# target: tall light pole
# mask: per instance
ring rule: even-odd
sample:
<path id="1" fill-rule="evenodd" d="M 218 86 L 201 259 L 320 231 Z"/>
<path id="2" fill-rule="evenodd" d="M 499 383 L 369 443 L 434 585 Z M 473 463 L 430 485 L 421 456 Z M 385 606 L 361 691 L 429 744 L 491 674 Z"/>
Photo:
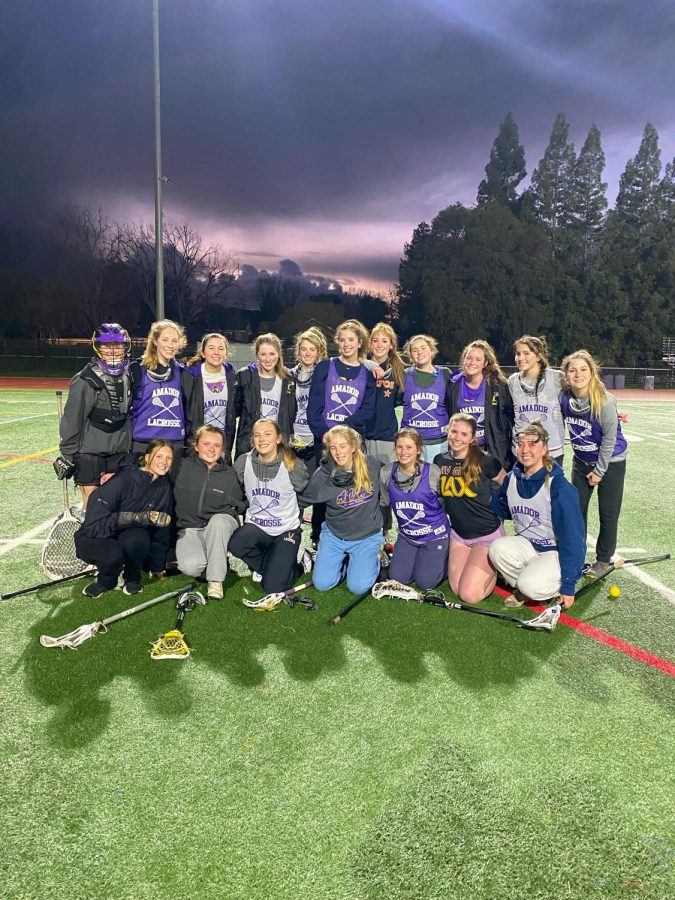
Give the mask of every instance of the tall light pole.
<path id="1" fill-rule="evenodd" d="M 159 37 L 159 0 L 153 0 L 153 57 L 154 79 L 154 126 L 155 148 L 155 243 L 156 265 L 156 314 L 158 321 L 165 317 L 164 305 L 163 245 L 162 183 L 161 136 L 160 83 Z"/>

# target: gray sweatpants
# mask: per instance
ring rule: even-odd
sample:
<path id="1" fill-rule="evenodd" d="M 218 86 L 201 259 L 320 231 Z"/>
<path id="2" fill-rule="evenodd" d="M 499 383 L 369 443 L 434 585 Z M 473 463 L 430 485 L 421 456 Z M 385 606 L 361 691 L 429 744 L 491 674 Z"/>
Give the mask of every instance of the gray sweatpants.
<path id="1" fill-rule="evenodd" d="M 512 587 L 516 588 L 526 597 L 534 601 L 547 601 L 560 593 L 561 575 L 558 551 L 538 552 L 527 539 L 521 536 L 506 536 L 497 539 L 489 545 L 489 559 L 494 567 Z"/>
<path id="2" fill-rule="evenodd" d="M 206 572 L 206 581 L 222 582 L 227 574 L 227 551 L 230 538 L 240 524 L 232 516 L 225 514 L 214 514 L 205 528 L 187 528 L 179 531 L 176 547 L 176 555 L 178 567 L 183 573 L 192 577 L 197 577 Z"/>

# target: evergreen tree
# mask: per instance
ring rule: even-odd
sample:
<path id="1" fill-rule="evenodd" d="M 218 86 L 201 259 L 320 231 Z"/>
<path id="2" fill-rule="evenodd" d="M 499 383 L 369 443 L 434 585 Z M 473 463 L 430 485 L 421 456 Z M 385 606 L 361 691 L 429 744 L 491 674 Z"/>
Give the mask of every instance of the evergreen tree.
<path id="1" fill-rule="evenodd" d="M 658 218 L 659 196 L 659 180 L 661 165 L 657 131 L 651 123 L 647 123 L 637 155 L 628 161 L 620 180 L 620 185 L 615 208 L 616 219 L 619 226 L 638 238 L 637 251 L 641 251 Z"/>
<path id="2" fill-rule="evenodd" d="M 517 204 L 516 189 L 526 174 L 524 149 L 520 142 L 517 125 L 510 112 L 501 124 L 491 150 L 489 163 L 485 167 L 486 175 L 478 187 L 477 204 L 495 203 L 515 209 Z"/>
<path id="3" fill-rule="evenodd" d="M 563 114 L 559 113 L 556 117 L 544 156 L 534 171 L 529 191 L 534 215 L 550 230 L 555 251 L 561 250 L 561 242 L 555 232 L 568 228 L 573 218 L 575 202 L 574 197 L 574 175 L 576 163 L 576 156 L 573 144 L 568 140 L 569 126 Z"/>
<path id="4" fill-rule="evenodd" d="M 578 240 L 583 268 L 586 268 L 597 247 L 600 234 L 604 225 L 608 203 L 605 194 L 608 184 L 602 181 L 602 173 L 605 167 L 605 157 L 602 148 L 600 131 L 594 123 L 590 128 L 574 169 L 573 204 L 573 227 Z"/>

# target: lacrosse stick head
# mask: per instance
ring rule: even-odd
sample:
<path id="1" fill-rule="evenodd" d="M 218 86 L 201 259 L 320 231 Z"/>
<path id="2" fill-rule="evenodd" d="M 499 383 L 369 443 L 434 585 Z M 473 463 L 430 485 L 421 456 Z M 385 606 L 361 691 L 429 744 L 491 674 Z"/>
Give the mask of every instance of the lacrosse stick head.
<path id="1" fill-rule="evenodd" d="M 60 515 L 52 526 L 43 549 L 41 557 L 41 567 L 49 577 L 55 579 L 80 574 L 92 568 L 89 564 L 79 559 L 76 555 L 74 536 L 81 523 L 73 517 L 72 513 L 68 510 Z"/>
<path id="2" fill-rule="evenodd" d="M 374 584 L 371 592 L 373 597 L 377 599 L 384 597 L 392 597 L 407 600 L 421 600 L 422 594 L 410 585 L 406 585 L 395 580 L 385 580 Z"/>
<path id="3" fill-rule="evenodd" d="M 206 606 L 208 602 L 207 598 L 200 592 L 196 590 L 187 591 L 180 595 L 176 603 L 176 609 L 180 611 L 182 610 L 186 612 L 195 608 L 195 606 Z"/>
<path id="4" fill-rule="evenodd" d="M 151 643 L 150 655 L 153 660 L 180 659 L 185 659 L 191 655 L 191 649 L 186 642 L 183 634 L 179 630 L 175 629 L 159 636 L 156 641 Z"/>
<path id="5" fill-rule="evenodd" d="M 108 374 L 117 376 L 123 374 L 129 363 L 131 348 L 131 339 L 126 329 L 116 323 L 104 323 L 94 330 L 92 337 L 92 346 L 102 369 Z"/>
<path id="6" fill-rule="evenodd" d="M 100 631 L 104 632 L 107 630 L 101 621 L 80 626 L 71 632 L 59 637 L 51 637 L 47 635 L 42 635 L 39 640 L 41 645 L 48 648 L 56 647 L 57 648 L 75 650 L 82 643 L 94 636 Z"/>
<path id="7" fill-rule="evenodd" d="M 243 598 L 242 603 L 248 607 L 260 611 L 272 611 L 285 600 L 285 594 L 282 592 L 267 594 L 266 596 L 256 601 L 250 600 Z"/>
<path id="8" fill-rule="evenodd" d="M 546 609 L 539 615 L 529 620 L 522 620 L 518 626 L 528 630 L 547 631 L 552 632 L 556 627 L 562 611 L 562 604 L 558 602 L 553 604 Z"/>

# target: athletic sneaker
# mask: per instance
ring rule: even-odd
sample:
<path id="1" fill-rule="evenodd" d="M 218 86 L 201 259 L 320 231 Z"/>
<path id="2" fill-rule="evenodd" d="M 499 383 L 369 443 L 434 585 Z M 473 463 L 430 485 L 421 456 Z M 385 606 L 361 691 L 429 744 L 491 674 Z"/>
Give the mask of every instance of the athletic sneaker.
<path id="1" fill-rule="evenodd" d="M 597 560 L 594 564 L 587 567 L 584 572 L 584 575 L 591 578 L 599 578 L 605 575 L 611 569 L 611 564 L 609 563 Z"/>
<path id="2" fill-rule="evenodd" d="M 517 608 L 523 606 L 527 599 L 522 593 L 517 590 L 514 590 L 513 593 L 506 597 L 505 597 L 503 601 L 505 606 L 509 608 Z"/>
<path id="3" fill-rule="evenodd" d="M 209 581 L 207 584 L 207 597 L 213 599 L 223 599 L 224 594 L 222 582 L 218 581 Z"/>
<path id="4" fill-rule="evenodd" d="M 123 588 L 123 593 L 126 595 L 133 595 L 140 594 L 143 589 L 141 583 L 132 581 L 126 581 Z"/>
<path id="5" fill-rule="evenodd" d="M 106 593 L 109 589 L 104 586 L 97 581 L 93 581 L 82 590 L 82 594 L 87 597 L 96 598 Z"/>
<path id="6" fill-rule="evenodd" d="M 302 569 L 304 574 L 308 574 L 311 573 L 313 566 L 313 560 L 311 555 L 309 551 L 305 548 L 301 548 L 301 551 L 298 556 L 298 562 Z"/>
<path id="7" fill-rule="evenodd" d="M 263 577 L 262 574 L 254 571 L 252 571 L 251 574 L 252 581 L 255 583 L 259 583 L 261 582 Z"/>

